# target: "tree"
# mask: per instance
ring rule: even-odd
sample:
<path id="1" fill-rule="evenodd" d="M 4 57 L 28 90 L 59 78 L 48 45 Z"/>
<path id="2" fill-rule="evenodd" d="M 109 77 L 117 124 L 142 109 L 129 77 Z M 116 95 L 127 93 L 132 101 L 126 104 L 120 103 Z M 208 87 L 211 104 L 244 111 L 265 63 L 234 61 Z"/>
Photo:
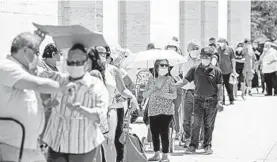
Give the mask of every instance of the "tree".
<path id="1" fill-rule="evenodd" d="M 277 23 L 277 2 L 272 0 L 270 1 L 252 1 L 251 4 L 251 36 L 252 40 L 259 38 L 265 38 L 270 40 L 271 41 L 275 41 L 277 38 L 277 31 L 276 27 Z"/>

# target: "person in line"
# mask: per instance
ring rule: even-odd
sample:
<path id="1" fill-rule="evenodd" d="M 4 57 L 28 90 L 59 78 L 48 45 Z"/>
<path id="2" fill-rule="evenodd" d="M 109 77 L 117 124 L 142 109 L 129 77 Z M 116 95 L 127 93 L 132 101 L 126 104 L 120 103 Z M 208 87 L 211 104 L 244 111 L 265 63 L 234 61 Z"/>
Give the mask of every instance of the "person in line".
<path id="1" fill-rule="evenodd" d="M 183 121 L 184 139 L 184 147 L 188 147 L 190 143 L 191 139 L 191 120 L 193 113 L 193 107 L 194 93 L 194 89 L 195 87 L 194 82 L 190 82 L 192 83 L 188 83 L 186 86 L 182 87 L 182 88 L 184 92 L 184 107 L 182 108 L 183 114 Z M 191 40 L 187 45 L 187 50 L 189 54 L 187 62 L 181 67 L 182 75 L 185 76 L 190 68 L 201 63 L 200 54 L 200 47 L 199 43 L 195 40 Z M 176 66 L 171 70 L 171 74 L 174 76 L 176 76 Z"/>
<path id="2" fill-rule="evenodd" d="M 182 101 L 183 94 L 183 90 L 181 88 L 177 88 L 177 97 L 178 98 L 174 99 L 174 120 L 175 130 L 176 132 L 175 139 L 179 140 L 181 137 L 180 124 L 181 126 L 180 120 L 180 116 L 179 112 Z M 171 75 L 173 71 L 174 73 L 175 71 L 175 75 L 172 75 L 174 78 L 176 82 L 180 80 L 182 76 L 181 67 L 181 66 L 174 66 L 170 67 Z M 165 47 L 165 50 L 172 50 L 182 55 L 182 53 L 180 49 L 175 45 L 170 45 L 170 44 Z"/>
<path id="3" fill-rule="evenodd" d="M 45 36 L 42 32 L 36 30 L 35 34 L 27 32 L 21 33 L 15 37 L 12 43 L 10 52 L 12 53 L 5 59 L 0 62 L 0 91 L 1 95 L 0 100 L 0 117 L 11 117 L 21 122 L 24 126 L 26 131 L 25 134 L 25 139 L 22 162 L 39 161 L 45 161 L 45 158 L 37 146 L 37 140 L 44 127 L 44 109 L 36 93 L 45 93 L 47 94 L 55 92 L 61 92 L 63 93 L 74 84 L 61 84 L 53 80 L 37 77 L 37 65 L 39 54 L 39 47 Z M 11 122 L 1 121 L 0 128 L 0 161 L 17 161 L 20 149 L 19 149 L 23 132 L 19 126 Z"/>
<path id="4" fill-rule="evenodd" d="M 266 96 L 268 96 L 277 95 L 277 52 L 272 46 L 270 42 L 266 42 L 264 45 L 264 52 L 261 57 L 261 64 L 262 72 L 264 75 L 264 77 L 266 85 Z M 272 92 L 272 89 L 274 89 L 274 92 Z"/>
<path id="5" fill-rule="evenodd" d="M 155 49 L 155 47 L 154 43 L 149 43 L 146 48 L 148 50 Z"/>
<path id="6" fill-rule="evenodd" d="M 103 143 L 104 148 L 106 157 L 105 158 L 107 162 L 111 162 L 116 161 L 120 162 L 123 158 L 123 145 L 119 141 L 121 134 L 118 129 L 122 130 L 123 121 L 124 115 L 124 108 L 123 104 L 127 100 L 123 98 L 130 98 L 134 109 L 139 107 L 138 106 L 136 98 L 125 86 L 121 71 L 117 68 L 106 61 L 109 56 L 106 49 L 102 46 L 98 46 L 90 49 L 88 53 L 92 56 L 95 55 L 95 56 L 99 55 L 100 60 L 92 59 L 100 63 L 101 67 L 101 73 L 105 72 L 104 73 L 105 81 L 106 86 L 108 90 L 110 98 L 109 99 L 109 110 L 108 114 L 109 118 L 109 132 L 107 136 L 107 142 Z M 118 147 L 118 154 L 116 152 Z M 96 69 L 91 69 L 94 70 Z M 116 147 L 115 145 L 116 142 Z"/>
<path id="7" fill-rule="evenodd" d="M 245 92 L 245 80 L 243 72 L 245 59 L 242 52 L 243 48 L 242 42 L 241 44 L 240 42 L 237 46 L 237 48 L 235 50 L 236 67 L 236 71 L 239 76 L 238 77 L 238 85 L 237 83 L 235 87 L 234 85 L 234 94 L 236 98 L 237 96 L 237 91 L 240 90 L 243 92 Z M 241 96 L 244 100 L 245 93 L 243 93 L 242 92 Z"/>
<path id="8" fill-rule="evenodd" d="M 258 93 L 258 88 L 260 87 L 259 82 L 259 80 L 261 77 L 260 64 L 259 66 L 260 57 L 262 53 L 262 51 L 260 47 L 259 46 L 259 42 L 256 40 L 255 39 L 252 43 L 252 48 L 254 53 L 256 57 L 255 66 L 255 72 L 252 82 L 252 88 L 256 88 Z"/>
<path id="9" fill-rule="evenodd" d="M 246 86 L 245 91 L 242 91 L 242 94 L 249 95 L 251 94 L 252 82 L 253 76 L 254 78 L 255 70 L 255 61 L 256 59 L 255 54 L 252 47 L 251 42 L 249 39 L 245 39 L 244 42 L 244 47 L 242 51 L 242 55 L 243 55 L 245 59 L 243 71 L 243 74 L 245 77 Z"/>
<path id="10" fill-rule="evenodd" d="M 194 102 L 194 122 L 192 126 L 192 133 L 191 142 L 189 148 L 184 153 L 189 154 L 195 153 L 199 141 L 199 133 L 201 125 L 201 121 L 203 120 L 204 128 L 204 141 L 203 146 L 206 154 L 212 154 L 213 150 L 211 149 L 212 145 L 212 133 L 213 133 L 216 116 L 218 110 L 222 110 L 222 78 L 222 74 L 219 68 L 212 65 L 211 62 L 214 51 L 211 47 L 206 47 L 201 49 L 201 64 L 194 66 L 189 70 L 184 79 L 180 82 L 175 84 L 177 87 L 181 87 L 193 81 L 194 81 L 195 85 Z"/>
<path id="11" fill-rule="evenodd" d="M 60 104 L 53 109 L 47 126 L 44 135 L 43 140 L 49 147 L 47 157 L 47 162 L 87 162 L 96 161 L 96 157 L 100 151 L 100 146 L 104 139 L 103 132 L 108 130 L 107 120 L 107 116 L 109 96 L 107 89 L 101 80 L 90 75 L 86 70 L 85 66 L 88 59 L 87 53 L 85 47 L 81 44 L 74 44 L 68 52 L 68 57 L 66 61 L 68 75 L 63 75 L 59 73 L 51 72 L 46 71 L 40 74 L 40 76 L 50 78 L 61 83 L 75 82 L 76 87 L 70 91 L 74 94 L 70 96 L 66 93 L 59 93 L 51 94 L 51 97 L 57 99 Z"/>
<path id="12" fill-rule="evenodd" d="M 169 65 L 168 60 L 156 60 L 154 64 L 154 73 L 153 78 L 149 79 L 147 90 L 144 92 L 143 97 L 148 98 L 149 96 L 148 114 L 150 122 L 150 128 L 152 135 L 153 144 L 155 153 L 154 156 L 149 159 L 149 161 L 169 162 L 169 131 L 170 123 L 172 122 L 174 113 L 174 105 L 173 101 L 177 96 L 176 87 L 172 85 L 175 83 L 174 78 L 170 76 Z M 161 159 L 160 152 L 160 138 L 162 145 L 162 150 L 163 154 Z"/>
<path id="13" fill-rule="evenodd" d="M 42 60 L 39 60 L 38 62 L 38 66 L 44 70 L 51 72 L 55 71 L 57 72 L 59 71 L 58 68 L 60 65 L 60 60 L 61 54 L 55 45 L 56 44 L 50 43 L 45 48 L 42 55 Z M 52 108 L 58 104 L 58 102 L 52 102 L 57 100 L 51 100 L 51 94 L 42 94 L 40 95 L 43 102 L 42 101 L 45 111 L 45 124 L 44 129 L 41 135 L 41 139 L 42 138 L 46 127 L 52 110 Z M 41 146 L 39 146 L 43 149 L 45 149 L 47 146 L 44 145 L 42 141 L 41 142 Z"/>
<path id="14" fill-rule="evenodd" d="M 223 78 L 223 82 L 226 88 L 229 98 L 230 103 L 231 105 L 234 104 L 234 100 L 233 85 L 229 83 L 229 80 L 232 73 L 236 75 L 236 67 L 235 55 L 233 49 L 227 45 L 228 43 L 225 39 L 221 38 L 218 41 L 219 47 L 217 51 L 218 51 L 219 59 L 219 65 L 221 72 L 222 70 Z"/>

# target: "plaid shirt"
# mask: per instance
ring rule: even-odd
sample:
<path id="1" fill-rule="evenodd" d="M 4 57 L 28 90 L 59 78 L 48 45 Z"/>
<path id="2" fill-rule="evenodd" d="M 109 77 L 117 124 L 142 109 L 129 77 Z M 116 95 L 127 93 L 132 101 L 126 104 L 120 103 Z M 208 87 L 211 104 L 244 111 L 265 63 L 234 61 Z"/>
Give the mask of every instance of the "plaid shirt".
<path id="1" fill-rule="evenodd" d="M 60 103 L 58 106 L 54 107 L 47 126 L 44 136 L 43 141 L 49 145 L 54 151 L 59 152 L 76 154 L 80 154 L 88 152 L 92 150 L 101 144 L 104 140 L 103 131 L 107 131 L 107 115 L 109 95 L 107 90 L 103 83 L 97 78 L 92 76 L 87 72 L 86 75 L 80 80 L 74 82 L 77 84 L 77 89 L 75 94 L 73 98 L 65 93 L 59 93 L 51 95 L 53 99 L 57 99 Z M 100 124 L 92 121 L 77 111 L 72 111 L 65 106 L 69 102 L 74 102 L 72 103 L 80 102 L 82 106 L 94 109 L 98 113 L 100 117 Z M 69 81 L 69 77 L 62 76 L 58 73 L 52 72 L 42 72 L 39 76 L 50 78 L 59 82 L 62 84 L 67 84 Z"/>

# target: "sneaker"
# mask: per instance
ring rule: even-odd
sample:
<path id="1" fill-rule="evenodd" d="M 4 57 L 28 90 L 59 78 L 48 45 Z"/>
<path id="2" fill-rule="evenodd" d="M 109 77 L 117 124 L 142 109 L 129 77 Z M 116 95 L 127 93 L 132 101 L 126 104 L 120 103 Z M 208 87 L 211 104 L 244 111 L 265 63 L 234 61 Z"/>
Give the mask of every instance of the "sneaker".
<path id="1" fill-rule="evenodd" d="M 160 153 L 159 152 L 155 152 L 154 156 L 148 159 L 148 161 L 160 161 L 161 160 Z"/>
<path id="2" fill-rule="evenodd" d="M 205 155 L 209 155 L 213 153 L 213 151 L 209 145 L 208 147 L 207 147 L 203 150 L 205 150 L 205 154 L 204 152 Z"/>
<path id="3" fill-rule="evenodd" d="M 234 105 L 234 101 L 230 101 L 230 105 Z"/>
<path id="4" fill-rule="evenodd" d="M 170 162 L 169 158 L 169 154 L 167 153 L 166 153 L 162 155 L 162 159 L 158 162 Z"/>
<path id="5" fill-rule="evenodd" d="M 185 151 L 185 154 L 192 154 L 196 152 L 196 148 L 192 146 L 188 146 L 190 147 Z"/>
<path id="6" fill-rule="evenodd" d="M 185 139 L 184 144 L 184 148 L 189 148 L 190 143 L 190 139 Z"/>

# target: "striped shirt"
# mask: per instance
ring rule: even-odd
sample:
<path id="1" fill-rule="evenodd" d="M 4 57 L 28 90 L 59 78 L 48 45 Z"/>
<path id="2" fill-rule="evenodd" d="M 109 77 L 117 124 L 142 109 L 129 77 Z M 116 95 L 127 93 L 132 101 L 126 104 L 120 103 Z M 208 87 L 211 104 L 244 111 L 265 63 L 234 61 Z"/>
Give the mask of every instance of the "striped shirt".
<path id="1" fill-rule="evenodd" d="M 107 128 L 107 115 L 109 95 L 107 90 L 103 83 L 97 78 L 92 76 L 87 72 L 84 77 L 80 80 L 74 81 L 77 85 L 77 89 L 73 98 L 66 93 L 59 93 L 51 95 L 51 97 L 57 99 L 60 103 L 58 106 L 54 107 L 47 126 L 44 136 L 43 141 L 49 145 L 54 151 L 59 152 L 75 154 L 79 154 L 86 153 L 92 150 L 98 146 L 104 141 L 104 137 L 102 133 L 101 126 L 105 125 Z M 91 108 L 95 110 L 99 115 L 100 120 L 100 124 L 92 121 L 80 113 L 76 111 L 72 111 L 66 107 L 66 104 L 72 102 L 74 103 L 79 102 L 82 106 Z M 62 84 L 67 84 L 69 81 L 69 77 L 63 76 L 60 74 L 54 72 L 50 73 L 46 71 L 42 73 L 41 72 L 40 76 L 50 78 L 59 82 Z"/>

